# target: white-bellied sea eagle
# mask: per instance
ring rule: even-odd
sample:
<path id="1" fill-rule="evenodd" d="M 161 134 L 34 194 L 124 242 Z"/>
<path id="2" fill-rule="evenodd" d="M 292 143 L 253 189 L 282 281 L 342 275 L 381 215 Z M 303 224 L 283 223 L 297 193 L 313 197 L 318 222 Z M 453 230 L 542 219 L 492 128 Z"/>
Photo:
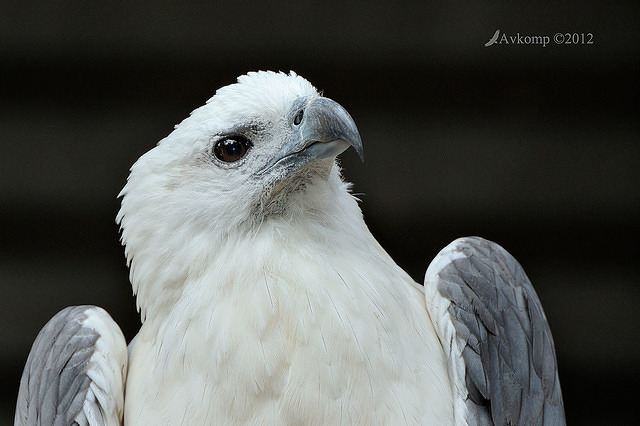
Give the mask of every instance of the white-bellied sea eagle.
<path id="1" fill-rule="evenodd" d="M 538 297 L 518 262 L 497 244 L 475 237 L 457 239 L 442 250 L 428 267 L 423 286 L 414 282 L 379 245 L 365 224 L 357 201 L 342 178 L 336 156 L 351 146 L 362 158 L 363 146 L 355 123 L 343 106 L 321 95 L 308 81 L 294 73 L 254 72 L 221 89 L 132 166 L 117 217 L 143 325 L 128 347 L 118 326 L 104 310 L 94 306 L 69 307 L 58 314 L 38 333 L 21 378 L 15 425 L 207 425 L 211 424 L 314 425 L 467 425 L 564 425 L 564 411 L 552 337 Z"/>

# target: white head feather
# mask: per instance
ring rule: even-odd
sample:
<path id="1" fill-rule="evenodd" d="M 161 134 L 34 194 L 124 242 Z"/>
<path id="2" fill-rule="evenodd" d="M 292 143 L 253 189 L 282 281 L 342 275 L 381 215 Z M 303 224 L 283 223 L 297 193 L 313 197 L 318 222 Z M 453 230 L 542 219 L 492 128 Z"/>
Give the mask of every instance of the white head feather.
<path id="1" fill-rule="evenodd" d="M 130 278 L 143 319 L 171 306 L 179 299 L 186 279 L 198 277 L 224 245 L 246 238 L 259 230 L 265 231 L 265 219 L 276 212 L 280 221 L 293 220 L 302 212 L 308 220 L 315 215 L 334 214 L 341 204 L 335 200 L 343 198 L 352 215 L 361 216 L 356 203 L 348 193 L 348 185 L 342 182 L 339 169 L 332 158 L 302 169 L 297 178 L 298 186 L 314 186 L 313 196 L 306 196 L 306 191 L 295 191 L 296 183 L 289 184 L 281 197 L 274 196 L 283 177 L 274 173 L 257 180 L 253 174 L 264 166 L 282 146 L 291 133 L 287 115 L 297 99 L 320 97 L 317 91 L 307 80 L 293 73 L 253 72 L 238 78 L 237 83 L 221 88 L 206 104 L 195 110 L 154 148 L 142 156 L 132 167 L 127 183 L 119 195 L 124 198 L 116 220 L 121 226 L 123 242 L 130 270 Z M 231 165 L 220 162 L 212 157 L 212 147 L 219 135 L 236 132 L 239 128 L 252 134 L 252 154 Z"/>

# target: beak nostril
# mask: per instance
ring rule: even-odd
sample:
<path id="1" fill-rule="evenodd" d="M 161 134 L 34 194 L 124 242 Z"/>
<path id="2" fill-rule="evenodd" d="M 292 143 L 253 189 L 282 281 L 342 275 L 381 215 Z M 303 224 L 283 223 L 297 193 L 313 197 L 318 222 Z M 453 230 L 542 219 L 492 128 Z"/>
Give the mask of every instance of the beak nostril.
<path id="1" fill-rule="evenodd" d="M 293 120 L 293 124 L 297 126 L 298 125 L 301 123 L 304 115 L 304 110 L 302 109 L 298 111 Z"/>

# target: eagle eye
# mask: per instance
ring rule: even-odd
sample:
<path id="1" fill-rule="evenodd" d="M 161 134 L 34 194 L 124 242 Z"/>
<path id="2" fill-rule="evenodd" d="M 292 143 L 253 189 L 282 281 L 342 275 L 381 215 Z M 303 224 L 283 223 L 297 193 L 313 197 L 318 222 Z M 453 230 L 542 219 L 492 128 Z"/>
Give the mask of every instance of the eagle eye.
<path id="1" fill-rule="evenodd" d="M 213 148 L 213 154 L 221 161 L 229 163 L 237 161 L 244 157 L 246 153 L 251 146 L 251 142 L 245 137 L 238 135 L 234 135 L 222 139 L 216 142 Z"/>

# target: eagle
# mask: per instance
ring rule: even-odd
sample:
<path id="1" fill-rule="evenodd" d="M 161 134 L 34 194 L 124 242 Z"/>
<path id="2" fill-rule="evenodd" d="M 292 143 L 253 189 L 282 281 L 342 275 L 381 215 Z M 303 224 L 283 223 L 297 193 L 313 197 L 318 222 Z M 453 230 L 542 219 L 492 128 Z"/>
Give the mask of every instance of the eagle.
<path id="1" fill-rule="evenodd" d="M 559 425 L 565 422 L 554 344 L 542 306 L 521 265 L 499 245 L 475 236 L 457 239 L 444 248 L 427 267 L 424 284 L 418 284 L 393 261 L 368 230 L 357 200 L 344 180 L 336 157 L 351 146 L 363 158 L 363 143 L 353 119 L 343 106 L 324 96 L 309 82 L 294 72 L 251 72 L 219 90 L 131 167 L 117 217 L 142 327 L 128 346 L 119 327 L 103 308 L 77 305 L 62 310 L 47 323 L 35 339 L 21 379 L 15 417 L 15 425 L 121 425 L 294 424 Z"/>

